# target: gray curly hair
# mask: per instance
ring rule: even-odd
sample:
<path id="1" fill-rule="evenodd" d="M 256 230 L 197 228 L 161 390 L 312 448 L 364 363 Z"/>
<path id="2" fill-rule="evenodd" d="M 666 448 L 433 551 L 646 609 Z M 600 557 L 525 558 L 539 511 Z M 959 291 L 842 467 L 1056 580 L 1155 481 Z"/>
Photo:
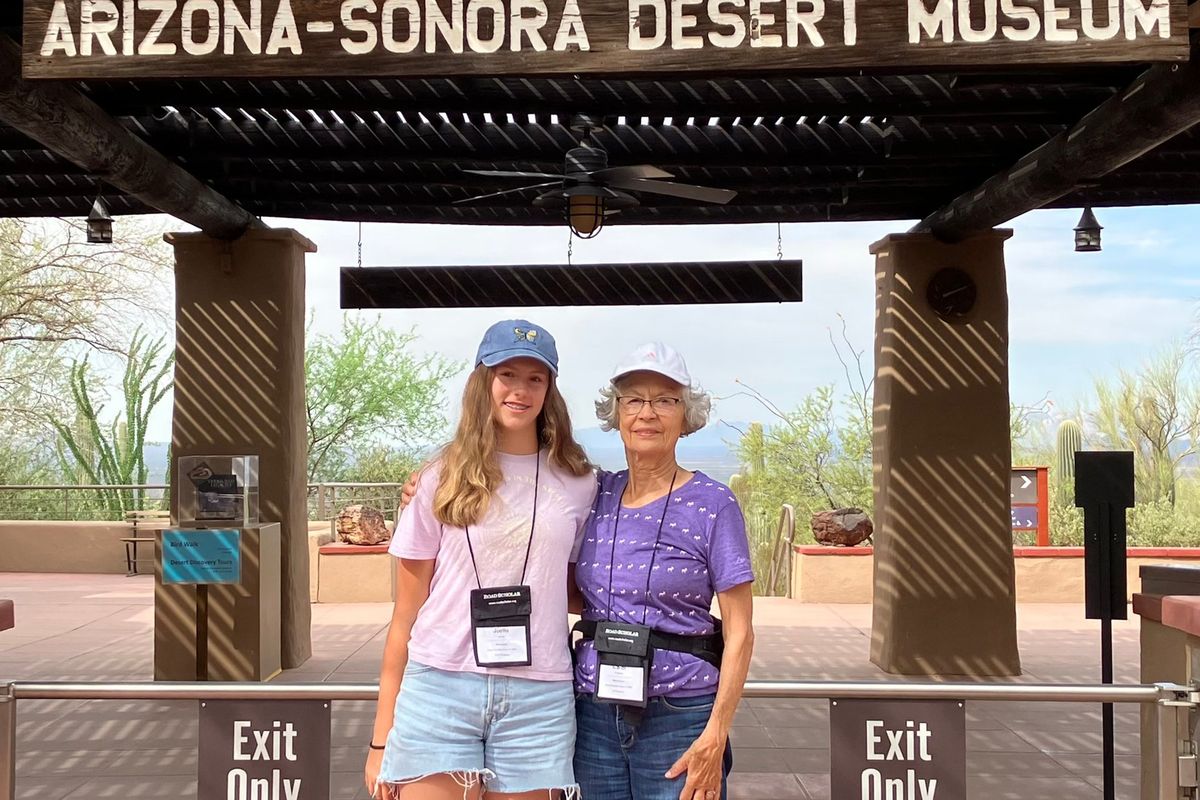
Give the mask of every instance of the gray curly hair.
<path id="1" fill-rule="evenodd" d="M 684 418 L 682 435 L 686 436 L 703 428 L 708 422 L 712 404 L 711 395 L 698 386 L 683 386 L 682 391 Z M 619 410 L 617 398 L 622 386 L 626 381 L 624 376 L 600 389 L 600 398 L 595 403 L 596 414 L 603 431 L 618 430 Z"/>

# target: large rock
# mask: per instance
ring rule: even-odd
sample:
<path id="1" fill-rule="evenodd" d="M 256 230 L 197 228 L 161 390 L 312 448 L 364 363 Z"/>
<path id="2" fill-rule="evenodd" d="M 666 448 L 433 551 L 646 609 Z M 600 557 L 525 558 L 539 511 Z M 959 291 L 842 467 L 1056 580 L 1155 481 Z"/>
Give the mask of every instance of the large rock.
<path id="1" fill-rule="evenodd" d="M 867 515 L 860 508 L 842 508 L 834 510 L 819 512 L 812 516 L 811 525 L 815 540 L 822 545 L 839 546 L 856 546 L 869 539 L 873 532 L 873 524 Z"/>
<path id="2" fill-rule="evenodd" d="M 336 518 L 336 532 L 338 540 L 347 544 L 364 545 L 375 545 L 388 541 L 392 534 L 382 513 L 374 507 L 363 505 L 351 505 L 343 509 Z"/>

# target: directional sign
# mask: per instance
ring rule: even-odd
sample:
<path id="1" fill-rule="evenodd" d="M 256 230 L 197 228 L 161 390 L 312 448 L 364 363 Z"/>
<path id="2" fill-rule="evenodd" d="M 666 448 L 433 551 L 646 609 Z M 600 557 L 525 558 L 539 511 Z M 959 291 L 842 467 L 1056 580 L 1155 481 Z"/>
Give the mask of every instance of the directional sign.
<path id="1" fill-rule="evenodd" d="M 1010 507 L 1012 526 L 1012 530 L 1032 530 L 1037 529 L 1039 520 L 1038 510 L 1037 506 Z"/>
<path id="2" fill-rule="evenodd" d="M 1036 469 L 1015 469 L 1011 471 L 1010 482 L 1010 495 L 1012 504 L 1033 504 L 1038 502 L 1037 490 L 1038 486 Z"/>

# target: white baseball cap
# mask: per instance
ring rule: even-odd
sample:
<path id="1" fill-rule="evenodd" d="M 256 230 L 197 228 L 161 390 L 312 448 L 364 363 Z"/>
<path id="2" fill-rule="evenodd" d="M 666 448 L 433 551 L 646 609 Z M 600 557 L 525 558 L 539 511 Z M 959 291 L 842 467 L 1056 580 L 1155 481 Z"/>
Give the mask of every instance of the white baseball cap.
<path id="1" fill-rule="evenodd" d="M 652 342 L 638 346 L 620 361 L 612 374 L 611 381 L 615 383 L 622 376 L 639 371 L 653 372 L 664 376 L 684 386 L 692 386 L 692 380 L 683 357 L 673 348 L 660 342 Z"/>

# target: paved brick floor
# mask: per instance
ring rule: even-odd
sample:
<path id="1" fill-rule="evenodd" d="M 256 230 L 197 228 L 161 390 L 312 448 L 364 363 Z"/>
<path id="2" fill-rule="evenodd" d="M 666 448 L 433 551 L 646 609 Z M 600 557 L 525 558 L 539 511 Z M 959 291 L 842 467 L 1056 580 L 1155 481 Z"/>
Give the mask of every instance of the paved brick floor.
<path id="1" fill-rule="evenodd" d="M 195 705 L 177 702 L 30 701 L 19 704 L 18 796 L 19 800 L 185 798 L 195 796 Z M 0 595 L 16 600 L 17 628 L 0 633 L 0 680 L 146 680 L 152 677 L 152 579 L 145 577 L 0 574 Z M 969 797 L 973 800 L 1100 800 L 1100 706 L 993 702 L 970 704 L 968 718 Z M 736 716 L 734 773 L 730 800 L 824 800 L 829 798 L 826 702 L 747 700 Z M 807 605 L 773 598 L 756 603 L 757 643 L 751 678 L 885 679 L 868 661 L 870 607 L 863 606 Z M 313 608 L 314 657 L 299 669 L 286 672 L 281 681 L 371 681 L 376 678 L 390 606 L 379 604 L 317 605 Z M 1082 607 L 1073 605 L 1025 605 L 1019 609 L 1020 641 L 1025 674 L 1017 680 L 1037 682 L 1091 682 L 1099 680 L 1097 624 L 1083 619 Z M 333 720 L 333 799 L 364 800 L 359 771 L 373 712 L 371 703 L 337 703 Z M 1117 707 L 1118 798 L 1136 800 L 1138 762 L 1137 709 Z M 1117 681 L 1136 682 L 1138 673 L 1137 622 L 1116 623 Z"/>

